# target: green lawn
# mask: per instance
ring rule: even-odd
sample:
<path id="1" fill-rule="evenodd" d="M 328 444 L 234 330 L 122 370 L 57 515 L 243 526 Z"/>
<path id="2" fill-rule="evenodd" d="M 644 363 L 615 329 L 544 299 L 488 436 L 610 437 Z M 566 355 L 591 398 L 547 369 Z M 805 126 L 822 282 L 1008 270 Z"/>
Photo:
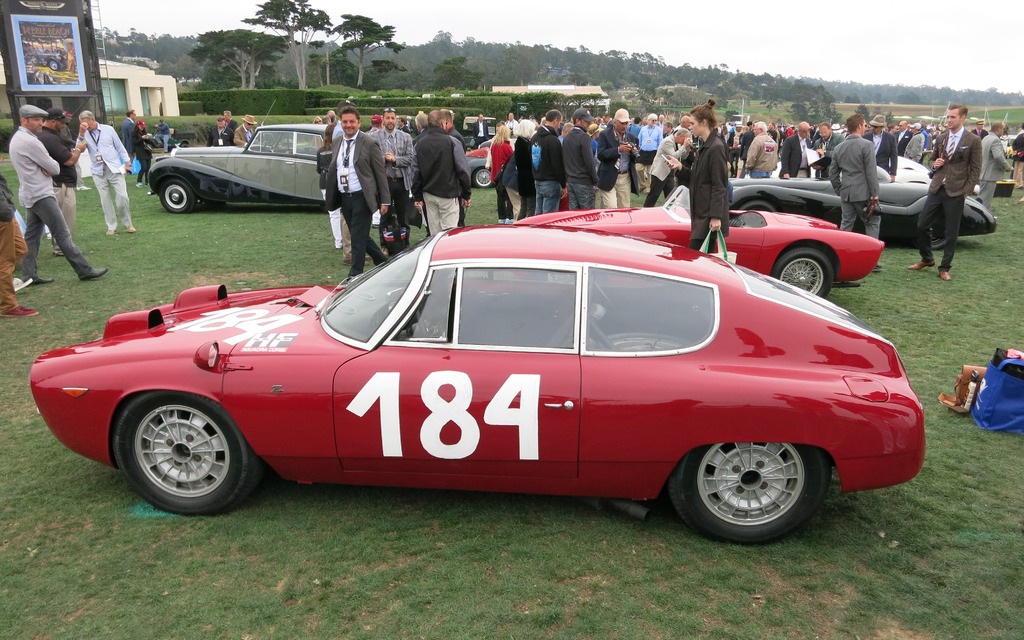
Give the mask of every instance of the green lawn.
<path id="1" fill-rule="evenodd" d="M 667 501 L 655 502 L 651 520 L 643 523 L 566 498 L 292 484 L 270 477 L 240 509 L 220 517 L 175 518 L 146 508 L 119 473 L 71 453 L 50 434 L 35 411 L 27 383 L 32 360 L 43 350 L 96 338 L 110 314 L 172 301 L 181 288 L 223 281 L 231 290 L 289 283 L 337 283 L 345 273 L 324 214 L 233 207 L 172 217 L 140 189 L 130 187 L 137 234 L 106 238 L 95 191 L 80 192 L 77 241 L 95 265 L 110 267 L 108 276 L 79 283 L 65 260 L 42 254 L 40 273 L 58 281 L 21 292 L 21 302 L 42 312 L 37 318 L 0 322 L 0 441 L 0 637 L 11 638 L 520 638 L 802 638 L 943 639 L 1024 637 L 1024 505 L 1020 492 L 1024 437 L 983 431 L 936 403 L 937 393 L 950 390 L 962 363 L 984 364 L 997 346 L 1022 346 L 1019 251 L 1024 241 L 1024 202 L 997 198 L 998 234 L 962 240 L 950 283 L 903 268 L 918 256 L 910 246 L 888 247 L 881 260 L 884 270 L 859 288 L 835 290 L 830 299 L 866 320 L 897 345 L 926 411 L 928 455 L 921 476 L 901 487 L 844 495 L 835 488 L 812 526 L 776 545 L 744 547 L 707 541 L 680 524 Z M 476 190 L 469 218 L 475 224 L 495 221 L 493 192 Z M 13 184 L 13 169 L 4 162 L 0 169 Z"/>

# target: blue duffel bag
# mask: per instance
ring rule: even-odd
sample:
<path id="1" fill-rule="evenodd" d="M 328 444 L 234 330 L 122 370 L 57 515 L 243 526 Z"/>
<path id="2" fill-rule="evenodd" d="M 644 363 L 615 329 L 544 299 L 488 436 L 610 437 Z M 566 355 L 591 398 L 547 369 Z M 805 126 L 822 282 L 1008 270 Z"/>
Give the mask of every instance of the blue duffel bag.
<path id="1" fill-rule="evenodd" d="M 980 384 L 971 412 L 973 419 L 983 429 L 1024 433 L 1024 359 L 1006 357 L 1006 351 L 998 348 L 992 361 L 987 367 L 985 375 Z"/>

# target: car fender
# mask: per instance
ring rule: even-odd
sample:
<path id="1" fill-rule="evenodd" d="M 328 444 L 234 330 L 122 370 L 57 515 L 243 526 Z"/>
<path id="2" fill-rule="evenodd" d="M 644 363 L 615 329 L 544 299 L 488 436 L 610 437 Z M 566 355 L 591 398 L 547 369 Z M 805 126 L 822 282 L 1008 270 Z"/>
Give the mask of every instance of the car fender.
<path id="1" fill-rule="evenodd" d="M 193 190 L 199 199 L 208 202 L 217 202 L 289 204 L 305 203 L 318 205 L 323 201 L 322 197 L 315 199 L 303 198 L 297 195 L 267 188 L 265 185 L 243 179 L 236 175 L 224 170 L 181 158 L 171 157 L 162 160 L 155 164 L 150 174 L 150 183 L 153 193 L 158 193 L 167 180 L 177 178 L 184 180 Z"/>

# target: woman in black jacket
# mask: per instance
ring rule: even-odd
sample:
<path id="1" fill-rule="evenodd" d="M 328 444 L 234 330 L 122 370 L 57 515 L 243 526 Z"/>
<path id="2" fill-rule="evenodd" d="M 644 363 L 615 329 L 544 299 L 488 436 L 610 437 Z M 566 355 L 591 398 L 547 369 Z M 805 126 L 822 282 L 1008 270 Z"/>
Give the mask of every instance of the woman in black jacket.
<path id="1" fill-rule="evenodd" d="M 510 188 L 506 188 L 515 210 L 517 199 L 519 203 L 517 219 L 523 219 L 534 215 L 535 211 L 536 194 L 532 164 L 532 139 L 536 129 L 536 124 L 527 118 L 523 118 L 517 127 L 515 133 L 516 137 L 513 156 L 518 173 L 518 189 L 514 191 Z"/>
<path id="2" fill-rule="evenodd" d="M 148 184 L 148 178 L 152 157 L 151 143 L 153 142 L 151 135 L 147 133 L 145 121 L 139 119 L 132 130 L 131 139 L 133 150 L 135 154 L 135 158 L 139 161 L 140 169 L 138 173 L 136 186 L 141 187 Z"/>
<path id="3" fill-rule="evenodd" d="M 689 188 L 690 200 L 691 231 L 689 245 L 693 249 L 700 249 L 710 231 L 720 230 L 727 237 L 729 228 L 728 179 L 728 148 L 716 129 L 717 121 L 713 108 L 715 101 L 711 98 L 706 104 L 700 105 L 691 110 L 693 137 L 702 139 L 691 169 L 684 168 L 679 171 L 680 181 Z M 716 241 L 709 250 L 715 252 Z"/>

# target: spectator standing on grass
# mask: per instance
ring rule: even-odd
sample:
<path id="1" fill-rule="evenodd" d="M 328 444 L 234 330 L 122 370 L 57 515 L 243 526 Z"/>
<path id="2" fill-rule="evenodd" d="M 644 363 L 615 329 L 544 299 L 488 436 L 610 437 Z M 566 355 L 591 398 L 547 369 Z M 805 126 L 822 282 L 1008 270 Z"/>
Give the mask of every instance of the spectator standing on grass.
<path id="1" fill-rule="evenodd" d="M 637 139 L 628 132 L 629 114 L 626 109 L 620 109 L 615 112 L 612 126 L 608 127 L 599 135 L 597 157 L 599 162 L 598 173 L 598 187 L 601 193 L 602 208 L 624 208 L 630 205 L 630 193 L 639 194 L 638 181 L 635 164 L 636 160 Z"/>
<path id="2" fill-rule="evenodd" d="M 456 227 L 459 221 L 459 201 L 466 207 L 470 206 L 471 190 L 471 181 L 464 148 L 448 131 L 451 125 L 451 113 L 446 110 L 432 110 L 428 115 L 427 129 L 419 136 L 415 147 L 416 161 L 412 190 L 415 203 L 423 210 L 431 233 L 435 233 Z"/>
<path id="3" fill-rule="evenodd" d="M 884 116 L 876 115 L 869 123 L 871 130 L 865 132 L 863 137 L 874 145 L 877 166 L 883 169 L 890 177 L 890 182 L 895 182 L 898 165 L 898 150 L 895 136 L 887 130 Z"/>
<path id="4" fill-rule="evenodd" d="M 382 216 L 387 215 L 390 204 L 390 197 L 382 153 L 376 141 L 367 134 L 360 131 L 360 115 L 355 106 L 345 106 L 339 110 L 339 120 L 343 134 L 333 140 L 333 158 L 328 170 L 329 176 L 326 199 L 328 209 L 340 208 L 351 233 L 352 251 L 352 263 L 348 277 L 363 274 L 367 254 L 376 266 L 386 261 L 386 257 L 370 234 L 374 211 L 379 211 Z"/>
<path id="5" fill-rule="evenodd" d="M 122 145 L 128 150 L 132 149 L 131 139 L 132 131 L 135 125 L 135 110 L 130 110 L 126 112 L 126 118 L 122 121 L 120 129 L 120 134 Z M 129 152 L 129 173 L 130 171 L 131 162 L 134 158 L 134 154 Z"/>
<path id="6" fill-rule="evenodd" d="M 328 123 L 325 129 L 322 147 L 318 150 L 317 159 L 317 170 L 320 177 L 320 189 L 326 201 L 328 182 L 331 178 L 329 169 L 333 156 L 333 146 L 335 123 Z M 351 243 L 349 231 L 341 212 L 341 208 L 335 208 L 328 211 L 330 228 L 333 236 L 335 249 L 343 249 L 343 264 L 351 265 Z"/>
<path id="7" fill-rule="evenodd" d="M 85 142 L 92 162 L 91 168 L 94 184 L 98 192 L 107 228 L 106 236 L 116 235 L 118 217 L 127 233 L 136 233 L 130 214 L 125 175 L 131 163 L 129 155 L 117 134 L 111 126 L 98 123 L 91 111 L 82 111 L 79 117 L 81 121 L 79 142 Z"/>
<path id="8" fill-rule="evenodd" d="M 1006 158 L 1006 152 L 1002 142 L 1001 137 L 1005 129 L 1005 124 L 1000 121 L 995 121 L 990 124 L 992 134 L 982 138 L 982 166 L 980 180 L 980 191 L 979 198 L 987 208 L 991 208 L 993 198 L 998 181 L 1003 179 L 1010 168 Z"/>
<path id="9" fill-rule="evenodd" d="M 587 108 L 579 108 L 572 115 L 573 129 L 568 133 L 563 142 L 562 150 L 568 193 L 570 210 L 594 209 L 597 184 L 597 176 L 593 142 L 588 132 L 588 128 L 595 120 Z"/>
<path id="10" fill-rule="evenodd" d="M 48 113 L 32 105 L 24 105 L 19 111 L 21 126 L 11 138 L 9 147 L 11 160 L 19 179 L 19 198 L 26 211 L 26 225 L 25 240 L 27 251 L 22 261 L 22 280 L 32 279 L 32 286 L 50 283 L 53 279 L 39 276 L 37 272 L 37 262 L 39 245 L 46 226 L 66 259 L 81 280 L 88 280 L 100 277 L 107 272 L 106 268 L 99 269 L 93 268 L 72 239 L 56 200 L 51 176 L 59 174 L 61 165 L 49 155 L 43 143 L 38 139 L 38 134 Z"/>
<path id="11" fill-rule="evenodd" d="M 691 230 L 689 244 L 690 249 L 700 250 L 710 232 L 720 231 L 724 237 L 729 235 L 728 171 L 728 152 L 724 140 L 717 134 L 717 117 L 713 109 L 716 101 L 709 99 L 706 103 L 693 108 L 690 113 L 693 119 L 692 132 L 697 149 L 692 168 L 682 168 L 679 172 L 680 182 L 688 187 L 690 194 L 690 204 Z M 710 251 L 721 250 L 716 239 L 711 244 Z"/>
<path id="12" fill-rule="evenodd" d="M 219 116 L 215 127 L 211 128 L 208 138 L 208 146 L 233 146 L 233 134 L 227 126 L 224 116 Z"/>
<path id="13" fill-rule="evenodd" d="M 234 130 L 233 141 L 234 146 L 239 147 L 245 147 L 253 137 L 256 126 L 256 122 L 253 116 L 248 114 L 243 117 L 242 125 Z"/>
<path id="14" fill-rule="evenodd" d="M 662 126 L 658 122 L 658 116 L 652 113 L 647 116 L 646 125 L 642 127 L 637 135 L 638 141 L 638 154 L 636 164 L 638 179 L 638 188 L 641 193 L 649 189 L 651 180 L 651 167 L 663 138 Z"/>
<path id="15" fill-rule="evenodd" d="M 767 126 L 762 120 L 754 124 L 755 136 L 751 142 L 747 154 L 746 169 L 750 178 L 770 178 L 778 164 L 778 145 L 776 141 L 768 132 Z"/>
<path id="16" fill-rule="evenodd" d="M 60 172 L 51 176 L 54 194 L 72 240 L 76 228 L 77 210 L 77 200 L 75 188 L 78 177 L 76 166 L 85 148 L 84 143 L 76 146 L 72 138 L 66 135 L 69 116 L 60 108 L 47 109 L 47 117 L 38 133 L 39 138 L 49 155 L 60 164 Z M 62 252 L 51 234 L 51 245 L 54 256 L 63 256 Z M 72 142 L 66 142 L 65 137 L 69 138 Z"/>
<path id="17" fill-rule="evenodd" d="M 921 126 L 918 122 L 911 126 L 912 136 L 909 141 L 905 153 L 905 157 L 916 162 L 921 162 L 924 152 L 925 136 L 921 130 Z"/>
<path id="18" fill-rule="evenodd" d="M 512 203 L 508 194 L 508 190 L 503 181 L 503 174 L 508 162 L 514 162 L 514 151 L 510 141 L 510 133 L 508 127 L 503 123 L 499 123 L 496 128 L 496 132 L 488 149 L 491 161 L 490 173 L 491 181 L 495 188 L 497 199 L 497 208 L 498 224 L 512 224 L 514 216 Z"/>
<path id="19" fill-rule="evenodd" d="M 409 229 L 408 221 L 410 205 L 409 193 L 412 187 L 415 158 L 412 137 L 399 129 L 395 108 L 385 108 L 382 117 L 382 128 L 369 133 L 378 143 L 383 153 L 391 201 L 390 215 L 394 217 L 393 223 L 383 216 L 380 224 L 381 232 L 397 224 L 398 229 L 392 231 L 394 237 L 390 244 L 392 250 L 400 251 L 407 246 L 407 242 L 401 240 L 402 229 Z"/>
<path id="20" fill-rule="evenodd" d="M 921 260 L 907 267 L 916 272 L 936 265 L 932 251 L 932 226 L 944 217 L 945 242 L 942 260 L 938 268 L 938 275 L 941 280 L 948 281 L 952 279 L 949 273 L 954 255 L 966 196 L 972 194 L 979 181 L 982 162 L 982 145 L 979 137 L 963 128 L 969 110 L 964 105 L 954 104 L 949 107 L 946 113 L 947 130 L 936 137 L 932 165 L 932 178 L 923 211 L 919 214 L 917 240 Z"/>
<path id="21" fill-rule="evenodd" d="M 875 154 L 874 144 L 863 138 L 866 126 L 863 114 L 855 114 L 847 120 L 847 138 L 834 150 L 828 176 L 835 192 L 841 199 L 841 221 L 840 228 L 845 231 L 853 231 L 855 223 L 859 218 L 864 225 L 866 235 L 878 239 L 880 230 L 880 216 L 869 214 L 869 205 L 877 206 L 879 191 L 879 184 L 876 173 Z M 881 271 L 880 265 L 876 265 L 873 271 Z"/>
<path id="22" fill-rule="evenodd" d="M 566 191 L 566 177 L 561 144 L 558 138 L 563 114 L 554 108 L 545 114 L 545 124 L 538 128 L 533 138 L 533 147 L 531 151 L 535 156 L 539 151 L 539 162 L 533 162 L 533 170 L 536 189 L 536 214 L 558 211 L 560 202 Z"/>
<path id="23" fill-rule="evenodd" d="M 1012 156 L 1014 161 L 1013 174 L 1013 179 L 1015 183 L 1015 188 L 1020 188 L 1024 187 L 1024 124 L 1021 124 L 1021 130 L 1014 139 L 1012 145 Z"/>
<path id="24" fill-rule="evenodd" d="M 644 207 L 654 207 L 662 194 L 667 198 L 675 186 L 673 176 L 674 171 L 682 168 L 682 161 L 688 156 L 691 137 L 689 130 L 679 127 L 663 139 L 655 158 L 652 168 L 652 176 L 650 189 L 644 203 Z"/>
<path id="25" fill-rule="evenodd" d="M 20 305 L 17 298 L 13 275 L 15 266 L 28 251 L 18 223 L 14 215 L 16 209 L 13 194 L 4 176 L 0 172 L 0 318 L 20 318 L 38 315 L 38 311 Z M 32 283 L 23 281 L 23 285 Z"/>
<path id="26" fill-rule="evenodd" d="M 535 185 L 532 170 L 531 140 L 536 131 L 536 125 L 532 119 L 523 117 L 519 122 L 515 131 L 515 141 L 513 145 L 513 157 L 517 171 L 516 188 L 508 187 L 507 189 L 513 208 L 513 215 L 516 220 L 529 217 L 535 215 L 536 196 Z"/>
<path id="27" fill-rule="evenodd" d="M 147 186 L 152 157 L 151 141 L 152 137 L 147 130 L 146 123 L 140 118 L 136 123 L 132 133 L 132 147 L 134 150 L 136 158 L 141 166 L 137 176 L 136 186 L 139 187 Z"/>

